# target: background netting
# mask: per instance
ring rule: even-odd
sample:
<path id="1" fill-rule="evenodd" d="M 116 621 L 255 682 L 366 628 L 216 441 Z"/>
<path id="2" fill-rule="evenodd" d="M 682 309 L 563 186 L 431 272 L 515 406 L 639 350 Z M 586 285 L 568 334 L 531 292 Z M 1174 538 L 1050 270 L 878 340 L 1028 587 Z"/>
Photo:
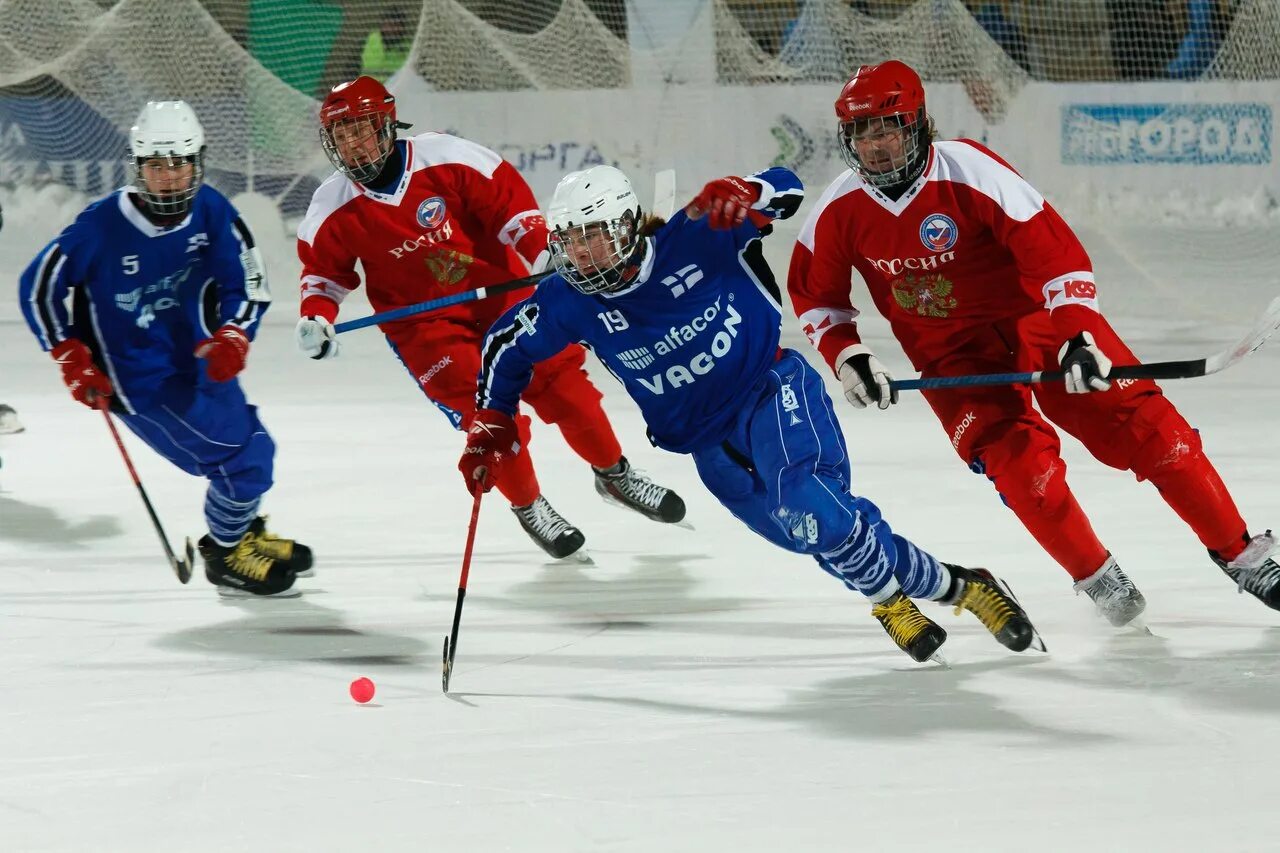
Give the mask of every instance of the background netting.
<path id="1" fill-rule="evenodd" d="M 315 113 L 319 97 L 333 84 L 367 70 L 384 77 L 396 70 L 439 92 L 493 92 L 527 90 L 621 90 L 654 84 L 638 41 L 658 38 L 647 30 L 654 8 L 709 10 L 711 23 L 703 40 L 662 34 L 674 47 L 666 62 L 704 62 L 721 86 L 840 81 L 857 65 L 899 56 L 919 68 L 925 80 L 958 82 L 987 121 L 1000 122 L 1012 97 L 1028 80 L 1273 79 L 1280 77 L 1280 0 L 670 0 L 345 0 L 0 0 L 0 182 L 12 186 L 65 183 L 92 195 L 124 182 L 124 133 L 147 98 L 184 98 L 195 106 L 209 132 L 208 180 L 230 195 L 252 189 L 296 213 L 327 168 L 316 140 Z"/>

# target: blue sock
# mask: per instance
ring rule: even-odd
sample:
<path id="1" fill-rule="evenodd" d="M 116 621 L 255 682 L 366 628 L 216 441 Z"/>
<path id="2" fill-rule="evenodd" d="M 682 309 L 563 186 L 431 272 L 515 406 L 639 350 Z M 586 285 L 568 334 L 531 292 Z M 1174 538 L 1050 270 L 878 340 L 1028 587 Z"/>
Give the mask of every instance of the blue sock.
<path id="1" fill-rule="evenodd" d="M 848 588 L 859 592 L 876 603 L 886 601 L 899 591 L 899 584 L 894 571 L 894 560 L 897 555 L 888 553 L 875 533 L 875 525 L 868 524 L 863 514 L 857 514 L 853 534 L 835 550 L 818 555 L 818 561 L 827 572 L 842 580 Z"/>
<path id="2" fill-rule="evenodd" d="M 210 487 L 206 495 L 204 511 L 212 540 L 225 547 L 231 547 L 241 539 L 255 518 L 261 501 L 260 497 L 247 502 L 236 501 L 221 494 Z"/>
<path id="3" fill-rule="evenodd" d="M 896 549 L 896 557 L 894 573 L 904 593 L 911 598 L 936 599 L 946 593 L 950 586 L 950 572 L 944 569 L 938 560 L 901 536 L 894 534 L 893 539 Z"/>

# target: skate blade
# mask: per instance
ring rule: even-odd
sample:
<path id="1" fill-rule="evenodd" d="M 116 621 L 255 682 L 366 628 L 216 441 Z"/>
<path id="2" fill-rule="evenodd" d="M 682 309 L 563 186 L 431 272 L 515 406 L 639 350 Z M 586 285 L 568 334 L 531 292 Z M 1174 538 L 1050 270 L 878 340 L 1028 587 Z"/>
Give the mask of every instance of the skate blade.
<path id="1" fill-rule="evenodd" d="M 639 510 L 624 503 L 608 493 L 597 492 L 604 502 L 612 506 L 642 517 L 654 522 L 668 526 L 680 527 L 690 530 L 697 530 L 688 521 L 683 519 L 678 522 L 668 522 L 664 521 L 660 518 L 654 518 Z"/>
<path id="2" fill-rule="evenodd" d="M 576 563 L 582 565 L 596 565 L 594 560 L 585 546 L 570 554 L 560 558 L 553 558 L 554 563 Z"/>
<path id="3" fill-rule="evenodd" d="M 945 655 L 939 650 L 929 657 L 928 661 L 938 664 L 941 668 L 949 670 L 952 668 L 951 665 Z"/>
<path id="4" fill-rule="evenodd" d="M 216 589 L 221 598 L 238 601 L 259 600 L 275 600 L 296 598 L 302 596 L 302 590 L 295 587 L 274 594 L 256 594 L 235 588 L 218 585 Z"/>

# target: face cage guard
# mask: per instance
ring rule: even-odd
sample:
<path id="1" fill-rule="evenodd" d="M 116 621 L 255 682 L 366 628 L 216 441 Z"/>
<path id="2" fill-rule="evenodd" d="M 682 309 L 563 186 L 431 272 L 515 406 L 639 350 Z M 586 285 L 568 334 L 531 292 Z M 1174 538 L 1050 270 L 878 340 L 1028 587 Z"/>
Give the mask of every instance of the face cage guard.
<path id="1" fill-rule="evenodd" d="M 903 114 L 881 117 L 873 117 L 840 124 L 837 130 L 838 148 L 846 165 L 858 174 L 869 184 L 878 188 L 892 187 L 914 179 L 913 171 L 923 161 L 925 152 L 921 142 L 928 139 L 928 120 L 922 108 L 915 117 L 915 121 L 909 124 L 910 116 Z M 889 129 L 903 131 L 903 154 L 901 163 L 892 163 L 890 169 L 883 171 L 873 171 L 863 164 L 855 149 L 854 134 L 859 124 L 866 122 L 863 129 L 872 128 L 879 132 Z"/>
<path id="2" fill-rule="evenodd" d="M 635 236 L 639 216 L 638 212 L 627 211 L 622 217 L 607 221 L 599 221 L 554 230 L 550 236 L 549 247 L 556 270 L 572 286 L 585 295 L 613 292 L 624 285 L 623 276 L 641 241 Z M 591 261 L 597 268 L 595 272 L 585 273 L 577 269 L 570 246 L 571 239 L 576 235 L 584 241 L 589 241 L 587 234 L 589 228 L 599 228 L 607 234 L 610 249 L 605 257 L 599 258 L 592 254 Z"/>
<path id="3" fill-rule="evenodd" d="M 204 172 L 203 159 L 203 151 L 193 155 L 177 156 L 157 154 L 132 158 L 133 185 L 135 191 L 149 211 L 160 218 L 184 217 L 189 211 L 203 181 Z M 156 193 L 148 191 L 143 174 L 144 163 L 163 159 L 169 167 L 189 163 L 194 166 L 190 185 L 187 189 L 176 192 Z"/>
<path id="4" fill-rule="evenodd" d="M 396 124 L 381 115 L 374 115 L 342 120 L 321 127 L 319 131 L 323 150 L 334 168 L 356 182 L 364 183 L 376 179 L 393 150 Z M 359 145 L 372 135 L 377 135 L 380 155 L 377 159 L 359 163 L 352 167 L 340 153 L 333 130 L 340 125 L 357 125 L 362 123 L 367 124 L 369 128 L 348 145 Z M 375 120 L 381 122 L 375 126 Z"/>

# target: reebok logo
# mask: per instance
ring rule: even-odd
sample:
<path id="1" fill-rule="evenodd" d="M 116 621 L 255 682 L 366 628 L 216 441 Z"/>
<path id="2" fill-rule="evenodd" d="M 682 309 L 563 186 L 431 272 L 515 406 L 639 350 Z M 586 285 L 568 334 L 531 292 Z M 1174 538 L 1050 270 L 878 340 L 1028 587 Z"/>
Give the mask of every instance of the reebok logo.
<path id="1" fill-rule="evenodd" d="M 969 411 L 963 418 L 954 431 L 952 439 L 953 448 L 958 449 L 961 441 L 966 431 L 977 419 L 976 415 L 973 411 Z"/>
<path id="2" fill-rule="evenodd" d="M 423 374 L 418 377 L 420 384 L 424 386 L 433 378 L 445 367 L 452 363 L 451 356 L 446 355 Z"/>

